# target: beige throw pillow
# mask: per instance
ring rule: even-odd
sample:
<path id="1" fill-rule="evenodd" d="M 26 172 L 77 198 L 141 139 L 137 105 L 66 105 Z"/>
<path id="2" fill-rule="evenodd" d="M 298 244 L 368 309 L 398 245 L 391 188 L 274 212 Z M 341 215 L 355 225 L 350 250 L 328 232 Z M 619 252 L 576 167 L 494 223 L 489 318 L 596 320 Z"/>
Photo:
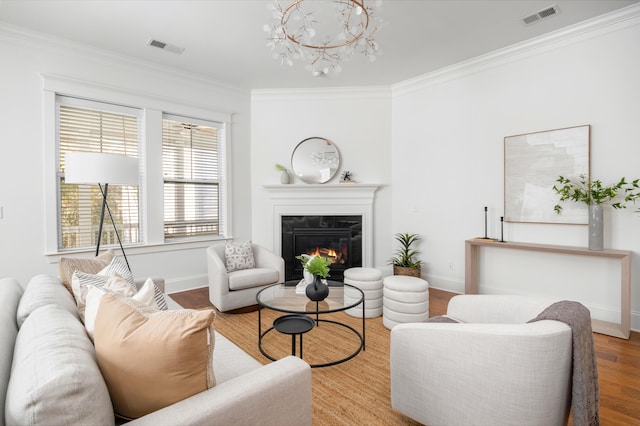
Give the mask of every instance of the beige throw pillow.
<path id="1" fill-rule="evenodd" d="M 61 257 L 59 261 L 59 271 L 61 280 L 67 289 L 72 293 L 71 278 L 73 274 L 76 270 L 87 273 L 96 274 L 110 263 L 115 256 L 114 251 L 110 249 L 96 257 L 88 259 L 86 258 L 71 258 Z"/>
<path id="2" fill-rule="evenodd" d="M 106 294 L 116 293 L 120 295 L 130 294 L 112 290 L 119 287 L 125 289 L 126 280 L 114 274 L 104 287 L 90 286 L 86 296 L 86 304 L 84 312 L 84 324 L 88 335 L 93 341 L 94 335 L 95 321 L 102 297 Z M 143 285 L 136 294 L 132 295 L 130 298 L 153 311 L 159 310 L 155 297 L 155 291 L 156 287 L 150 277 Z M 120 284 L 111 284 L 120 280 Z"/>
<path id="3" fill-rule="evenodd" d="M 111 263 L 97 274 L 91 274 L 75 271 L 72 276 L 72 290 L 75 298 L 79 316 L 84 322 L 86 301 L 88 290 L 92 287 L 103 287 L 113 292 L 129 297 L 133 296 L 137 290 L 130 272 L 126 269 L 126 265 L 122 264 L 126 270 L 120 269 L 121 263 L 117 258 L 114 258 Z M 124 273 L 127 277 L 120 275 Z"/>
<path id="4" fill-rule="evenodd" d="M 116 414 L 125 418 L 138 418 L 203 391 L 215 385 L 212 361 L 214 344 L 213 325 L 215 314 L 213 310 L 184 310 L 147 312 L 133 301 L 124 299 L 114 294 L 107 294 L 102 297 L 95 322 L 94 339 L 97 361 L 107 385 Z"/>
<path id="5" fill-rule="evenodd" d="M 225 242 L 225 254 L 226 268 L 227 272 L 232 272 L 236 270 L 250 269 L 255 268 L 255 262 L 253 254 L 251 242 L 247 241 L 240 244 L 234 244 L 230 242 Z"/>

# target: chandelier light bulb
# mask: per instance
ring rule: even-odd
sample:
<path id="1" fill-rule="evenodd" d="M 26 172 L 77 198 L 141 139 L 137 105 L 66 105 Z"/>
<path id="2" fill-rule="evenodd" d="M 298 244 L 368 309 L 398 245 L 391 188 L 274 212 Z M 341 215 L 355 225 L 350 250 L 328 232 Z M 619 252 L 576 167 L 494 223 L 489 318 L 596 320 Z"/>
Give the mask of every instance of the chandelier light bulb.
<path id="1" fill-rule="evenodd" d="M 273 11 L 274 23 L 262 26 L 270 38 L 267 44 L 274 52 L 274 58 L 280 58 L 282 62 L 292 66 L 294 58 L 309 61 L 311 67 L 305 67 L 313 73 L 327 74 L 331 71 L 338 72 L 343 68 L 339 65 L 343 60 L 348 60 L 356 53 L 368 56 L 370 61 L 375 60 L 375 54 L 380 54 L 378 45 L 373 36 L 382 25 L 382 19 L 374 13 L 381 4 L 381 0 L 375 3 L 364 0 L 336 0 L 321 2 L 305 0 L 297 0 L 284 7 L 276 0 L 269 8 Z M 333 34 L 325 29 L 331 26 L 326 22 L 319 22 L 318 15 L 325 19 L 328 13 L 321 13 L 321 8 L 326 8 L 331 4 L 335 5 L 336 20 Z M 312 41 L 320 34 L 319 41 Z M 318 29 L 322 30 L 319 34 Z"/>

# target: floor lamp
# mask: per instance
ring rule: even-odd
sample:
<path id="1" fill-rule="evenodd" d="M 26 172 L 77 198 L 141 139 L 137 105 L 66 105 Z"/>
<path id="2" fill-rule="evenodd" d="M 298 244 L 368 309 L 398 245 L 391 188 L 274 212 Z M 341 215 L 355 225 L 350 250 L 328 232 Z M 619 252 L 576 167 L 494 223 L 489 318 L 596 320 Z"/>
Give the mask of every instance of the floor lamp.
<path id="1" fill-rule="evenodd" d="M 139 185 L 138 160 L 135 158 L 119 154 L 84 152 L 68 152 L 65 157 L 65 184 L 98 184 L 103 198 L 96 251 L 96 256 L 98 256 L 101 240 L 105 211 L 108 212 L 127 266 L 131 270 L 107 201 L 108 185 Z"/>

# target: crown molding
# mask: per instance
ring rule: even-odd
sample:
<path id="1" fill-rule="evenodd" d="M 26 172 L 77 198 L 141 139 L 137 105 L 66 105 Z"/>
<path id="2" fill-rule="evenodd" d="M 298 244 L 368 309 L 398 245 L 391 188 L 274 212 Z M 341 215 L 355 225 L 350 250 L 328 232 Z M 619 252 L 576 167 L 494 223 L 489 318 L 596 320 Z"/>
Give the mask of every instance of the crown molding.
<path id="1" fill-rule="evenodd" d="M 596 17 L 568 27 L 516 44 L 422 75 L 391 85 L 392 97 L 402 96 L 423 89 L 485 70 L 524 59 L 531 56 L 568 45 L 577 43 L 587 39 L 640 24 L 640 2 L 616 11 Z"/>
<path id="2" fill-rule="evenodd" d="M 387 86 L 367 86 L 363 87 L 350 87 L 291 89 L 255 89 L 251 91 L 251 95 L 252 101 L 264 102 L 268 101 L 285 100 L 307 100 L 311 97 L 315 100 L 342 100 L 347 99 L 351 100 L 358 99 L 363 99 L 367 100 L 376 99 L 388 100 L 391 96 L 391 88 Z"/>
<path id="3" fill-rule="evenodd" d="M 220 110 L 211 106 L 186 100 L 171 97 L 137 89 L 120 87 L 63 75 L 42 73 L 42 90 L 58 94 L 95 99 L 140 108 L 155 108 L 165 111 L 178 108 L 177 114 L 183 114 L 202 119 L 223 122 L 232 123 L 234 112 Z"/>
<path id="4" fill-rule="evenodd" d="M 207 77 L 203 75 L 189 72 L 147 61 L 80 43 L 75 42 L 59 37 L 44 34 L 39 32 L 0 22 L 0 39 L 19 45 L 50 52 L 55 51 L 68 55 L 80 57 L 84 60 L 88 59 L 104 66 L 111 66 L 117 65 L 127 69 L 144 70 L 155 74 L 160 77 L 173 79 L 183 84 L 190 84 L 200 86 L 204 85 L 208 88 L 228 93 L 229 95 L 247 97 L 251 94 L 248 89 L 234 86 Z"/>

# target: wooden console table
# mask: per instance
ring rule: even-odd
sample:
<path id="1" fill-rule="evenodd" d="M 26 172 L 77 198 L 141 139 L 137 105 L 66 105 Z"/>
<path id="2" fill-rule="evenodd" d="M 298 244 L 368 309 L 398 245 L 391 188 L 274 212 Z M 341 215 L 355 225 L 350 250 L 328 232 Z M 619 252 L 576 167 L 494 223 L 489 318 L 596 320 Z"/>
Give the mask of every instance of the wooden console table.
<path id="1" fill-rule="evenodd" d="M 630 308 L 631 292 L 631 252 L 623 250 L 608 250 L 596 251 L 581 247 L 509 242 L 498 242 L 480 239 L 465 240 L 465 294 L 478 294 L 478 264 L 480 247 L 490 247 L 508 249 L 514 249 L 543 252 L 620 259 L 621 263 L 621 323 L 615 323 L 592 319 L 592 328 L 595 332 L 621 338 L 628 339 L 630 335 L 631 312 Z"/>

